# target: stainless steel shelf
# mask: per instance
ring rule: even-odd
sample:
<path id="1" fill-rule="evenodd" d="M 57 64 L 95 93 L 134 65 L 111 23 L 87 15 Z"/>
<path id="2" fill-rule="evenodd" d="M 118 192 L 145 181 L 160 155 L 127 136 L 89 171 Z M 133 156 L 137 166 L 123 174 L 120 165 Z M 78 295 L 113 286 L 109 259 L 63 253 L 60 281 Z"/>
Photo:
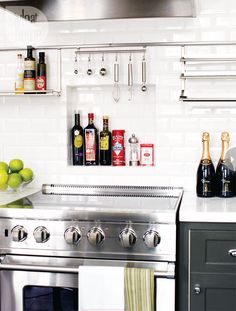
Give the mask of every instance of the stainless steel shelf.
<path id="1" fill-rule="evenodd" d="M 236 79 L 236 73 L 235 75 L 229 74 L 223 74 L 201 75 L 193 75 L 181 74 L 180 77 L 180 79 Z"/>
<path id="2" fill-rule="evenodd" d="M 185 96 L 180 96 L 179 100 L 183 102 L 235 102 L 236 105 L 236 98 L 189 98 Z"/>
<path id="3" fill-rule="evenodd" d="M 219 63 L 226 62 L 236 62 L 236 58 L 218 58 L 214 57 L 210 58 L 195 58 L 181 57 L 180 60 L 180 62 L 190 62 L 195 63 L 195 62 L 199 63 L 203 63 L 208 62 L 206 63 L 217 62 L 221 62 Z"/>
<path id="4" fill-rule="evenodd" d="M 50 90 L 40 91 L 30 91 L 18 92 L 10 90 L 0 90 L 0 96 L 60 96 L 61 94 L 61 92 L 48 89 Z"/>

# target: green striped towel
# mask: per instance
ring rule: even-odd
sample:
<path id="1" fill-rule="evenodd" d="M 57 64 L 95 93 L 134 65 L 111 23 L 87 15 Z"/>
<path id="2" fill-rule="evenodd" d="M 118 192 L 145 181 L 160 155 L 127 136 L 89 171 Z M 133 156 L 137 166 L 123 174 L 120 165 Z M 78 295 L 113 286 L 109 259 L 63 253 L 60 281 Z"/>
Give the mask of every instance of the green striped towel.
<path id="1" fill-rule="evenodd" d="M 125 268 L 125 311 L 154 311 L 154 270 L 149 269 L 129 268 Z"/>

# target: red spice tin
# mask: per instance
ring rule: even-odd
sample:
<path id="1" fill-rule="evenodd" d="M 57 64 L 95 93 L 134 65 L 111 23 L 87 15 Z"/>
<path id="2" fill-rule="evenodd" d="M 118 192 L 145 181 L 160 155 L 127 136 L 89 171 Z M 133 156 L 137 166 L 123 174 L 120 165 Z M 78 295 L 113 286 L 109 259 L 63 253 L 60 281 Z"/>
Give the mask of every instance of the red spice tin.
<path id="1" fill-rule="evenodd" d="M 115 166 L 125 166 L 125 151 L 124 140 L 124 136 L 125 130 L 112 130 L 112 165 Z"/>

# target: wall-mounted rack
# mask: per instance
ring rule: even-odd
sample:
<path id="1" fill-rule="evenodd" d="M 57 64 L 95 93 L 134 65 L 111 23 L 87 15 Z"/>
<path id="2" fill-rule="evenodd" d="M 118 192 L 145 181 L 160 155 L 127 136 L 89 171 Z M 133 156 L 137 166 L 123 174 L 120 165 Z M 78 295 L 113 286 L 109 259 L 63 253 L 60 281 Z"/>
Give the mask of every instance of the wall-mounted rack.
<path id="1" fill-rule="evenodd" d="M 134 49 L 112 49 L 114 48 L 107 49 L 101 48 L 103 49 L 92 49 L 94 48 L 88 49 L 89 48 L 83 49 L 79 48 L 74 52 L 77 54 L 113 54 L 128 53 L 126 54 L 135 53 L 144 53 L 146 52 L 146 48 Z"/>
<path id="2" fill-rule="evenodd" d="M 187 79 L 226 79 L 235 79 L 236 75 L 229 74 L 217 75 L 199 75 L 198 77 L 190 75 L 187 75 L 185 68 L 187 63 L 208 63 L 217 62 L 221 63 L 228 62 L 236 62 L 236 58 L 232 57 L 226 58 L 198 58 L 185 57 L 185 47 L 202 46 L 236 46 L 236 41 L 198 41 L 192 42 L 184 41 L 182 42 L 140 42 L 136 43 L 132 42 L 118 43 L 92 44 L 61 45 L 43 46 L 35 46 L 34 50 L 57 50 L 58 60 L 58 81 L 56 90 L 47 90 L 45 94 L 24 94 L 24 96 L 55 95 L 61 95 L 61 51 L 70 49 L 76 51 L 74 52 L 79 54 L 106 53 L 141 53 L 145 52 L 147 47 L 175 47 L 177 46 L 181 48 L 181 56 L 180 61 L 182 64 L 182 72 L 180 77 L 182 82 L 180 101 L 234 101 L 234 99 L 226 98 L 219 99 L 205 98 L 200 99 L 196 98 L 188 98 L 185 93 L 185 85 Z M 22 51 L 26 50 L 26 47 L 7 47 L 5 48 L 0 48 L 0 52 L 18 51 Z M 19 96 L 13 91 L 4 91 L 0 91 L 0 96 Z"/>
<path id="3" fill-rule="evenodd" d="M 36 90 L 32 91 L 17 92 L 14 90 L 1 90 L 0 88 L 0 96 L 28 96 L 56 96 L 60 96 L 61 94 L 62 89 L 61 82 L 61 49 L 56 47 L 37 47 L 39 48 L 33 47 L 35 51 L 36 50 L 55 50 L 56 54 L 57 64 L 57 85 L 56 89 L 49 89 L 41 91 Z M 23 51 L 27 49 L 25 48 L 18 48 L 14 49 L 12 48 L 10 49 L 0 49 L 0 52 L 19 51 Z"/>
<path id="4" fill-rule="evenodd" d="M 210 64 L 214 63 L 218 64 L 229 63 L 236 63 L 236 58 L 232 57 L 226 58 L 228 57 L 185 57 L 186 52 L 185 45 L 181 47 L 181 56 L 180 61 L 182 65 L 182 70 L 180 75 L 181 83 L 181 90 L 180 101 L 187 102 L 235 102 L 236 98 L 222 97 L 223 98 L 204 97 L 200 98 L 196 97 L 190 97 L 186 96 L 186 82 L 188 79 L 207 80 L 218 80 L 216 79 L 232 80 L 236 79 L 236 71 L 231 71 L 225 70 L 219 73 L 216 70 L 209 73 L 203 73 L 205 72 L 200 70 L 198 71 L 188 70 L 187 65 L 191 65 Z"/>

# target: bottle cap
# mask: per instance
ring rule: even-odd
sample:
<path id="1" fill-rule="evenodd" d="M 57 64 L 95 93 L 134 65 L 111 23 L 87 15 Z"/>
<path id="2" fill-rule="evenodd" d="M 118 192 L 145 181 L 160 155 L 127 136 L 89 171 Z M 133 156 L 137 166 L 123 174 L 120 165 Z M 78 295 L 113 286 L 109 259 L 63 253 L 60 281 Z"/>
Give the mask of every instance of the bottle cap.
<path id="1" fill-rule="evenodd" d="M 221 135 L 221 140 L 226 141 L 230 142 L 228 141 L 230 141 L 230 137 L 228 132 L 222 132 Z"/>
<path id="2" fill-rule="evenodd" d="M 92 113 L 88 113 L 88 118 L 90 119 L 94 119 L 94 114 Z"/>
<path id="3" fill-rule="evenodd" d="M 138 140 L 136 136 L 134 135 L 136 134 L 132 134 L 132 138 L 131 136 L 128 141 L 130 142 L 128 143 L 138 143 Z"/>
<path id="4" fill-rule="evenodd" d="M 209 141 L 210 137 L 209 133 L 208 132 L 204 132 L 202 135 L 202 141 Z"/>
<path id="5" fill-rule="evenodd" d="M 39 52 L 39 59 L 44 60 L 45 58 L 45 52 Z"/>

